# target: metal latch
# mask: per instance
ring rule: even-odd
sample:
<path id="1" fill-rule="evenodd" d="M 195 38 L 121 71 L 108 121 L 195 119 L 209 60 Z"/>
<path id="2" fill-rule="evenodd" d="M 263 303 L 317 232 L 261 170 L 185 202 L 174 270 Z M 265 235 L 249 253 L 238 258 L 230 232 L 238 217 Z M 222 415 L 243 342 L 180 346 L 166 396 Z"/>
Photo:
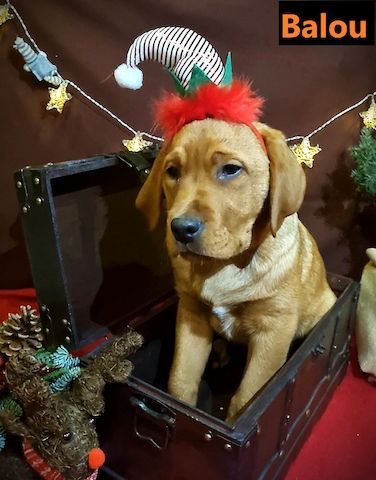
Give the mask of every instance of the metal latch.
<path id="1" fill-rule="evenodd" d="M 145 181 L 150 172 L 153 163 L 159 151 L 159 147 L 156 145 L 152 145 L 154 146 L 139 152 L 133 152 L 126 150 L 124 150 L 116 154 L 116 156 L 120 161 L 124 163 L 129 167 L 135 170 L 139 175 L 142 181 Z"/>

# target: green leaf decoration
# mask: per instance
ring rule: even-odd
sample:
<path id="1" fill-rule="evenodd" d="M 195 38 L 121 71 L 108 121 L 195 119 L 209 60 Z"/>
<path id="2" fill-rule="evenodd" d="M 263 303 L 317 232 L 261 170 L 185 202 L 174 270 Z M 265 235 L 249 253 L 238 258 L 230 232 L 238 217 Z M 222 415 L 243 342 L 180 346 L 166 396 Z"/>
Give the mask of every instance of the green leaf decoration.
<path id="1" fill-rule="evenodd" d="M 361 130 L 360 139 L 358 146 L 353 147 L 350 149 L 350 153 L 355 162 L 356 166 L 351 175 L 357 186 L 358 190 L 362 191 L 373 197 L 376 202 L 376 137 L 371 129 L 365 127 Z"/>
<path id="2" fill-rule="evenodd" d="M 173 80 L 175 85 L 175 88 L 178 94 L 183 97 L 185 96 L 187 92 L 186 91 L 180 80 L 173 71 L 167 68 L 166 69 L 168 73 L 169 73 Z"/>
<path id="3" fill-rule="evenodd" d="M 231 52 L 228 52 L 225 65 L 224 75 L 222 80 L 220 84 L 222 86 L 226 86 L 231 84 L 233 79 L 232 63 L 232 59 Z"/>
<path id="4" fill-rule="evenodd" d="M 201 86 L 207 83 L 213 83 L 210 79 L 202 69 L 195 64 L 194 64 L 192 68 L 192 72 L 188 87 L 186 91 L 186 95 L 192 94 Z"/>
<path id="5" fill-rule="evenodd" d="M 213 83 L 207 75 L 197 64 L 193 64 L 191 77 L 187 88 L 185 89 L 180 80 L 176 75 L 173 70 L 166 69 L 171 76 L 175 84 L 175 87 L 179 95 L 185 97 L 183 96 L 191 95 L 201 86 L 207 83 Z M 231 84 L 233 79 L 232 68 L 232 61 L 231 54 L 230 51 L 227 55 L 223 78 L 219 86 L 226 86 Z"/>

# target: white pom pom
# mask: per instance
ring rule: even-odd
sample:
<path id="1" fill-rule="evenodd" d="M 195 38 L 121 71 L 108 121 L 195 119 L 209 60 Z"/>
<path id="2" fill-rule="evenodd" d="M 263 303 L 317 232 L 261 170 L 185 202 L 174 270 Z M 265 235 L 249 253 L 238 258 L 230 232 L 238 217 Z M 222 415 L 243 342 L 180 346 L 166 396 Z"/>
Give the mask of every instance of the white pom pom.
<path id="1" fill-rule="evenodd" d="M 120 87 L 136 90 L 142 87 L 143 81 L 143 74 L 141 70 L 137 67 L 130 67 L 125 64 L 121 64 L 116 68 L 114 72 L 114 76 L 116 81 Z"/>

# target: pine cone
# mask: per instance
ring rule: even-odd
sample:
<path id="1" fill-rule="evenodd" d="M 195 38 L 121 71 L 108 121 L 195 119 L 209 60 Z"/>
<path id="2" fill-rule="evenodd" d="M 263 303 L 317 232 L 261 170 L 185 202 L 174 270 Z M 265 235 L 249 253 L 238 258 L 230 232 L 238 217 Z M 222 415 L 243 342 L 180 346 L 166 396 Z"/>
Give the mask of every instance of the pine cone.
<path id="1" fill-rule="evenodd" d="M 21 350 L 35 350 L 41 348 L 43 339 L 40 317 L 36 314 L 36 310 L 29 305 L 20 307 L 20 313 L 14 314 L 8 314 L 8 319 L 1 324 L 0 329 L 0 352 L 10 357 L 16 354 Z"/>

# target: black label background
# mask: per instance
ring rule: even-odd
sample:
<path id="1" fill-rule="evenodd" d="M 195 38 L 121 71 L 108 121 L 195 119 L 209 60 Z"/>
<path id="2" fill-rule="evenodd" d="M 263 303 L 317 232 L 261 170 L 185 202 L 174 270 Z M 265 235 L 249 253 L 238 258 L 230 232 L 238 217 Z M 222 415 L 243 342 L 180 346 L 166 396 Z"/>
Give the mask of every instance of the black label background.
<path id="1" fill-rule="evenodd" d="M 375 23 L 375 1 L 356 0 L 350 1 L 345 0 L 335 1 L 279 1 L 279 41 L 280 45 L 374 45 Z M 308 20 L 312 20 L 316 22 L 318 27 L 318 36 L 320 33 L 320 13 L 327 13 L 327 38 L 312 38 L 306 39 L 300 35 L 295 38 L 282 38 L 282 17 L 283 13 L 295 14 L 299 16 L 300 20 L 298 24 L 302 32 L 303 21 Z M 354 39 L 348 34 L 342 38 L 332 38 L 328 31 L 329 23 L 334 20 L 342 20 L 348 25 L 348 20 L 356 20 L 356 32 L 359 28 L 359 20 L 367 20 L 367 38 L 360 38 Z"/>

